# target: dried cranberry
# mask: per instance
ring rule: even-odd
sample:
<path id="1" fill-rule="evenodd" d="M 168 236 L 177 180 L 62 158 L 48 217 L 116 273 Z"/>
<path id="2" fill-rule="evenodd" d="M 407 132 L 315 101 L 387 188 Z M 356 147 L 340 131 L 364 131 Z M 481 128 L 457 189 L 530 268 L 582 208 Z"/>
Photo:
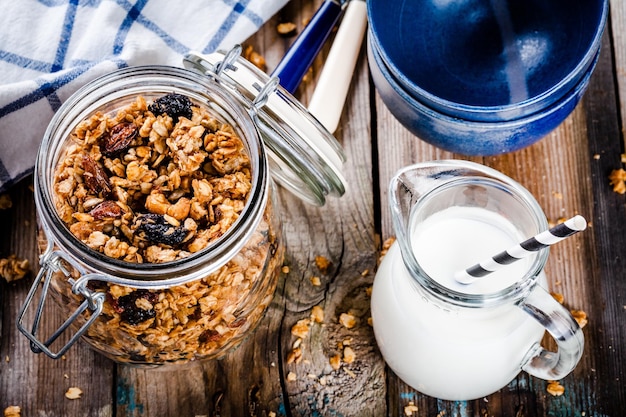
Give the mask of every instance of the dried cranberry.
<path id="1" fill-rule="evenodd" d="M 154 243 L 160 243 L 171 246 L 175 246 L 183 242 L 188 232 L 183 226 L 174 226 L 168 222 L 163 215 L 148 213 L 146 214 L 138 215 L 138 230 L 142 231 L 146 239 Z"/>
<path id="2" fill-rule="evenodd" d="M 218 332 L 214 330 L 208 329 L 203 332 L 199 336 L 198 340 L 200 344 L 204 344 L 208 342 L 215 341 L 219 340 L 221 336 L 219 332 Z"/>
<path id="3" fill-rule="evenodd" d="M 136 300 L 143 297 L 153 304 L 158 300 L 158 295 L 147 290 L 137 290 L 126 295 L 119 297 L 117 301 L 116 311 L 120 312 L 121 321 L 122 320 L 132 325 L 135 325 L 156 316 L 154 309 L 146 310 L 140 308 L 136 306 Z"/>
<path id="4" fill-rule="evenodd" d="M 157 99 L 151 104 L 149 105 L 148 109 L 155 115 L 167 114 L 173 119 L 175 123 L 177 122 L 179 117 L 186 117 L 187 119 L 191 119 L 193 114 L 191 109 L 192 105 L 191 100 L 187 97 L 183 95 L 175 93 L 171 93 Z"/>

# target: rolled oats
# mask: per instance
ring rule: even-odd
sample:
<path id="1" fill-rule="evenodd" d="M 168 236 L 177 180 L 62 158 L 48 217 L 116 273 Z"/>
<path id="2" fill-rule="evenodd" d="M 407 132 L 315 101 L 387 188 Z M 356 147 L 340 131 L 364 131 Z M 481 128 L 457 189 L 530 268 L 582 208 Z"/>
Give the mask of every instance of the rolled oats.
<path id="1" fill-rule="evenodd" d="M 237 221 L 245 206 L 252 187 L 250 162 L 244 144 L 233 127 L 218 120 L 205 108 L 193 104 L 187 97 L 177 94 L 168 94 L 149 103 L 141 96 L 116 113 L 97 112 L 77 126 L 55 172 L 54 193 L 57 212 L 72 234 L 89 248 L 111 258 L 130 263 L 163 263 L 181 260 L 201 251 L 218 239 Z M 239 253 L 215 272 L 201 279 L 160 290 L 149 290 L 91 281 L 88 287 L 93 291 L 106 292 L 102 315 L 89 327 L 86 338 L 89 343 L 116 361 L 154 364 L 217 357 L 239 343 L 258 322 L 272 299 L 283 258 L 283 248 L 279 243 L 280 233 L 273 222 L 273 206 L 268 202 L 259 225 Z M 64 274 L 54 273 L 61 305 L 77 308 L 83 299 L 72 293 Z"/>

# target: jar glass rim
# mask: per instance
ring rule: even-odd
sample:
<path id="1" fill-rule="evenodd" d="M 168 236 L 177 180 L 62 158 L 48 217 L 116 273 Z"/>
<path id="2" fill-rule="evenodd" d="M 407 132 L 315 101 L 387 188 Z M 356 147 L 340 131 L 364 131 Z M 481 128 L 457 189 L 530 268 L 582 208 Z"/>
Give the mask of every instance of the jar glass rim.
<path id="1" fill-rule="evenodd" d="M 79 254 L 82 262 L 102 274 L 133 285 L 149 285 L 156 282 L 160 285 L 173 285 L 198 278 L 219 268 L 240 250 L 260 221 L 268 198 L 269 184 L 267 159 L 260 135 L 251 116 L 237 99 L 226 92 L 211 79 L 185 69 L 165 66 L 142 66 L 123 68 L 103 76 L 85 85 L 64 102 L 52 119 L 45 133 L 35 164 L 35 195 L 38 215 L 45 226 L 47 237 L 65 251 Z M 251 167 L 251 189 L 245 205 L 239 217 L 222 236 L 202 250 L 182 259 L 161 263 L 132 263 L 111 258 L 90 248 L 73 235 L 62 221 L 55 208 L 53 190 L 54 173 L 64 145 L 77 124 L 95 111 L 98 107 L 116 97 L 127 97 L 156 91 L 163 93 L 174 92 L 189 95 L 206 103 L 210 102 L 213 107 L 221 112 L 220 116 L 228 117 L 234 129 L 239 130 L 250 159 Z"/>

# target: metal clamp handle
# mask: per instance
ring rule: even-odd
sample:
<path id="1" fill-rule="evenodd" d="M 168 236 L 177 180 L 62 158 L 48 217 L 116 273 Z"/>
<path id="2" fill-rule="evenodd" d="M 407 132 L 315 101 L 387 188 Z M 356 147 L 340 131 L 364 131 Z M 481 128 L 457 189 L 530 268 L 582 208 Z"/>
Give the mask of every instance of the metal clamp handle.
<path id="1" fill-rule="evenodd" d="M 102 312 L 106 294 L 98 292 L 92 292 L 87 289 L 86 285 L 89 280 L 94 278 L 94 275 L 84 275 L 78 280 L 69 279 L 70 273 L 61 263 L 62 254 L 58 252 L 49 252 L 41 256 L 41 267 L 18 315 L 17 326 L 20 332 L 30 340 L 31 350 L 35 353 L 43 353 L 54 359 L 58 359 L 82 336 Z M 77 294 L 81 294 L 85 299 L 81 304 L 59 328 L 44 342 L 40 341 L 37 335 L 48 291 L 52 277 L 55 272 L 61 272 L 68 277 L 68 282 L 72 283 L 72 291 Z M 87 308 L 92 311 L 91 317 L 72 335 L 67 343 L 56 352 L 50 351 L 50 346 Z M 40 285 L 42 285 L 41 293 L 37 307 L 31 330 L 27 329 L 24 323 L 24 316 L 31 304 Z"/>

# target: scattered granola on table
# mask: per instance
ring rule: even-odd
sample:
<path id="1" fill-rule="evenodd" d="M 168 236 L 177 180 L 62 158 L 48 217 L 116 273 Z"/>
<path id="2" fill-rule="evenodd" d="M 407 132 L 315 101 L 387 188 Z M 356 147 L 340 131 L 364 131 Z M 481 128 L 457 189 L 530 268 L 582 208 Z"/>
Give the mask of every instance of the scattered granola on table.
<path id="1" fill-rule="evenodd" d="M 148 101 L 142 95 L 115 113 L 97 112 L 77 126 L 55 172 L 54 191 L 57 212 L 72 234 L 92 250 L 114 259 L 130 263 L 164 263 L 182 260 L 203 250 L 222 236 L 238 219 L 245 206 L 252 188 L 250 160 L 244 144 L 232 126 L 218 120 L 205 108 L 197 105 L 184 95 L 172 93 Z M 279 231 L 272 224 L 272 204 L 268 202 L 260 223 L 242 249 L 217 271 L 201 279 L 160 290 L 137 289 L 110 283 L 89 281 L 90 290 L 106 292 L 103 314 L 88 328 L 87 341 L 117 361 L 159 364 L 220 356 L 240 341 L 259 320 L 271 300 L 282 263 L 283 251 L 277 243 Z M 61 304 L 76 305 L 82 301 L 67 285 L 61 289 Z M 58 280 L 67 280 L 61 273 Z"/>
<path id="2" fill-rule="evenodd" d="M 616 169 L 611 172 L 609 176 L 610 183 L 613 188 L 613 191 L 620 194 L 626 194 L 626 170 L 619 168 L 621 169 Z"/>
<path id="3" fill-rule="evenodd" d="M 69 387 L 65 394 L 65 397 L 71 400 L 73 400 L 81 398 L 83 392 L 80 388 L 76 387 Z"/>
<path id="4" fill-rule="evenodd" d="M 0 259 L 0 275 L 8 282 L 12 282 L 23 278 L 30 270 L 30 265 L 28 259 L 20 259 L 16 257 L 18 256 L 12 254 L 7 258 Z"/>
<path id="5" fill-rule="evenodd" d="M 251 45 L 247 45 L 244 50 L 243 57 L 249 61 L 255 66 L 261 70 L 266 71 L 267 67 L 265 58 L 261 54 L 254 50 L 254 47 Z"/>
<path id="6" fill-rule="evenodd" d="M 9 406 L 4 409 L 4 417 L 20 417 L 21 415 L 21 407 L 19 406 Z"/>
<path id="7" fill-rule="evenodd" d="M 0 210 L 3 210 L 11 208 L 13 204 L 10 195 L 6 193 L 2 193 L 4 194 L 0 194 Z"/>
<path id="8" fill-rule="evenodd" d="M 330 261 L 325 257 L 320 255 L 319 255 L 315 257 L 315 262 L 318 269 L 324 274 L 328 273 L 329 269 L 332 265 Z"/>
<path id="9" fill-rule="evenodd" d="M 342 313 L 339 317 L 339 323 L 341 323 L 345 328 L 349 329 L 353 328 L 356 324 L 356 318 L 354 315 L 347 313 Z"/>
<path id="10" fill-rule="evenodd" d="M 277 32 L 280 36 L 285 37 L 290 37 L 294 36 L 297 32 L 297 26 L 295 23 L 291 22 L 282 22 L 284 23 L 279 23 L 277 26 Z"/>
<path id="11" fill-rule="evenodd" d="M 546 388 L 547 392 L 553 396 L 560 396 L 564 394 L 565 390 L 565 388 L 557 381 L 549 381 Z"/>

